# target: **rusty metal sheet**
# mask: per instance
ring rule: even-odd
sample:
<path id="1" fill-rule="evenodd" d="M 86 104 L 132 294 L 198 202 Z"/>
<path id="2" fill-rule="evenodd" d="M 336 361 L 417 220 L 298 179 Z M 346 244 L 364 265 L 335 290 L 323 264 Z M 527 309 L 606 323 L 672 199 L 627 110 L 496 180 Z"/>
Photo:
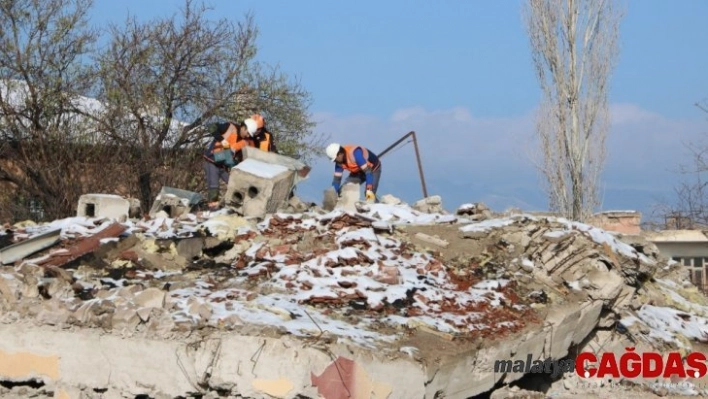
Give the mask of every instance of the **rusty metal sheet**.
<path id="1" fill-rule="evenodd" d="M 39 264 L 43 266 L 55 266 L 60 267 L 68 263 L 94 251 L 100 247 L 102 239 L 118 237 L 127 230 L 127 227 L 118 223 L 114 223 L 97 233 L 80 241 L 74 245 L 59 253 L 52 254 L 49 258 Z"/>

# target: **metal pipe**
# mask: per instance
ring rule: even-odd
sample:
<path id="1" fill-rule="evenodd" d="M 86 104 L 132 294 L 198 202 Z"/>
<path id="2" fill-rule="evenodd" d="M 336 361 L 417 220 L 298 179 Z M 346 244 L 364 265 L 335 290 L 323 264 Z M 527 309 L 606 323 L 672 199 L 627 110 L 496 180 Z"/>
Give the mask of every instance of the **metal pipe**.
<path id="1" fill-rule="evenodd" d="M 402 137 L 394 143 L 382 151 L 381 153 L 377 154 L 379 158 L 380 157 L 381 157 L 391 150 L 410 136 L 415 133 L 412 131 Z"/>
<path id="2" fill-rule="evenodd" d="M 416 158 L 423 192 L 424 198 L 427 198 L 428 196 L 422 165 L 421 158 L 420 160 L 420 155 L 417 143 L 416 135 L 414 131 L 413 131 L 408 134 L 412 134 Z"/>
<path id="3" fill-rule="evenodd" d="M 418 168 L 421 181 L 422 190 L 423 192 L 424 198 L 428 198 L 427 188 L 425 182 L 420 153 L 418 148 L 416 135 L 413 130 L 402 137 L 394 143 L 382 151 L 378 156 L 379 158 L 387 153 L 397 146 L 406 139 L 412 135 L 416 159 Z"/>

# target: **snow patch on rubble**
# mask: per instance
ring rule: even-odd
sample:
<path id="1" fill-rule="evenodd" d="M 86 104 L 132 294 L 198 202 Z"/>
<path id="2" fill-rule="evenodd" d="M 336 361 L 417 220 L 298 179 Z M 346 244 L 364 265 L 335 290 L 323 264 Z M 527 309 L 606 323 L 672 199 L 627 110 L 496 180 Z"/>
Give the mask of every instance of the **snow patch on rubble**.
<path id="1" fill-rule="evenodd" d="M 596 244 L 603 245 L 608 245 L 614 252 L 629 258 L 638 258 L 643 262 L 651 265 L 655 265 L 655 262 L 637 251 L 630 245 L 620 241 L 612 234 L 602 229 L 586 224 L 568 220 L 563 218 L 548 217 L 548 220 L 557 222 L 565 226 L 567 232 L 574 230 L 582 232 L 593 240 Z"/>
<path id="2" fill-rule="evenodd" d="M 248 158 L 238 164 L 235 168 L 236 169 L 243 171 L 262 178 L 271 179 L 281 174 L 289 171 L 289 169 L 285 166 L 268 163 L 251 158 Z"/>
<path id="3" fill-rule="evenodd" d="M 685 342 L 678 338 L 680 336 L 690 339 L 705 342 L 708 340 L 708 319 L 694 314 L 690 314 L 673 308 L 648 305 L 643 305 L 636 314 L 627 316 L 621 319 L 620 323 L 626 327 L 629 327 L 637 323 L 644 325 L 649 328 L 649 338 L 658 339 L 665 342 L 674 344 L 681 348 L 690 349 Z"/>
<path id="4" fill-rule="evenodd" d="M 288 254 L 271 253 L 265 242 L 253 243 L 243 254 L 247 263 L 239 269 L 238 276 L 224 283 L 233 288 L 214 289 L 202 281 L 195 287 L 178 289 L 170 293 L 176 322 L 206 322 L 212 325 L 221 324 L 272 326 L 297 336 L 318 336 L 324 330 L 336 335 L 341 339 L 368 346 L 397 339 L 397 334 L 390 335 L 380 332 L 383 326 L 397 329 L 402 326 L 412 328 L 423 326 L 447 333 L 478 331 L 515 326 L 523 321 L 496 320 L 490 324 L 488 317 L 509 302 L 502 291 L 510 280 L 490 280 L 480 282 L 468 288 L 461 288 L 451 281 L 445 266 L 427 254 L 418 253 L 406 254 L 402 252 L 402 242 L 390 237 L 378 236 L 372 227 L 348 227 L 333 231 L 336 247 L 303 261 L 289 261 Z M 314 220 L 321 222 L 347 216 L 358 217 L 347 212 L 335 211 Z M 292 227 L 302 228 L 313 219 L 292 218 Z M 258 292 L 237 288 L 251 286 L 253 277 L 261 279 Z M 352 317 L 347 313 L 360 308 L 369 309 Z M 268 228 L 268 218 L 257 228 L 264 230 Z M 315 305 L 329 303 L 340 305 L 319 307 Z M 376 311 L 385 308 L 390 309 L 382 315 Z M 522 311 L 524 306 L 514 305 L 515 310 Z M 204 311 L 204 305 L 211 309 L 211 313 Z"/>
<path id="5" fill-rule="evenodd" d="M 460 231 L 465 232 L 487 232 L 493 229 L 505 227 L 511 225 L 520 219 L 519 215 L 514 216 L 506 218 L 490 219 L 479 222 L 473 223 L 460 227 Z M 525 217 L 534 219 L 528 215 L 522 215 Z"/>
<path id="6" fill-rule="evenodd" d="M 703 341 L 708 340 L 708 319 L 698 316 L 689 314 L 672 308 L 648 305 L 644 305 L 637 313 L 638 318 L 651 328 L 650 336 L 662 339 L 667 342 L 673 342 L 682 347 L 685 345 L 675 337 L 675 334 L 679 334 L 691 339 Z"/>
<path id="7" fill-rule="evenodd" d="M 407 205 L 403 204 L 394 205 L 388 204 L 366 204 L 360 208 L 360 213 L 370 218 L 385 222 L 389 222 L 395 224 L 422 224 L 445 223 L 453 223 L 458 221 L 458 217 L 454 215 L 447 215 L 436 213 L 429 214 L 417 211 Z"/>
<path id="8" fill-rule="evenodd" d="M 471 310 L 466 312 L 445 310 L 451 306 L 462 309 L 478 304 L 485 303 L 491 307 L 499 306 L 504 298 L 504 294 L 494 291 L 507 285 L 509 280 L 497 280 L 485 281 L 465 290 L 458 290 L 448 278 L 441 265 L 439 272 L 426 272 L 424 268 L 432 263 L 433 259 L 424 254 L 415 254 L 406 258 L 395 253 L 391 248 L 398 248 L 401 243 L 396 240 L 376 236 L 371 228 L 340 231 L 336 240 L 341 246 L 356 240 L 368 243 L 368 248 L 342 247 L 327 252 L 318 257 L 299 264 L 277 264 L 278 271 L 272 274 L 271 278 L 260 286 L 268 291 L 278 292 L 277 297 L 292 303 L 326 302 L 330 300 L 359 301 L 374 309 L 389 304 L 412 302 L 412 307 L 416 308 L 419 315 L 407 317 L 388 317 L 383 320 L 399 325 L 426 324 L 442 331 L 475 330 L 487 327 L 477 322 L 483 315 Z M 247 251 L 246 256 L 254 257 L 262 245 L 256 244 Z M 251 264 L 245 269 L 244 274 L 253 275 L 249 269 L 262 267 L 262 263 Z M 363 263 L 358 263 L 362 257 L 369 260 Z M 348 264 L 346 260 L 352 260 L 356 264 Z M 271 256 L 266 260 L 275 260 Z"/>
<path id="9" fill-rule="evenodd" d="M 655 280 L 659 285 L 661 291 L 668 295 L 669 299 L 684 309 L 703 317 L 708 317 L 708 307 L 688 300 L 674 290 L 680 289 L 679 285 L 672 281 L 663 279 L 657 279 Z"/>
<path id="10" fill-rule="evenodd" d="M 558 217 L 545 217 L 546 220 L 562 225 L 565 229 L 551 229 L 543 235 L 549 238 L 560 238 L 571 233 L 573 231 L 579 231 L 587 236 L 598 245 L 608 245 L 614 252 L 629 258 L 639 258 L 642 262 L 653 265 L 657 262 L 642 254 L 637 251 L 630 245 L 620 241 L 612 234 L 602 229 L 587 224 L 571 221 L 567 219 Z M 535 221 L 539 219 L 531 215 L 522 214 L 505 218 L 491 219 L 473 223 L 460 227 L 460 231 L 465 232 L 487 232 L 493 229 L 509 226 L 520 220 L 530 220 Z"/>
<path id="11" fill-rule="evenodd" d="M 509 282 L 510 281 L 505 279 L 502 279 L 498 280 L 486 280 L 479 283 L 475 284 L 474 288 L 485 290 L 492 290 L 502 288 L 506 286 Z"/>
<path id="12" fill-rule="evenodd" d="M 60 219 L 47 223 L 34 226 L 29 226 L 24 229 L 28 239 L 55 230 L 61 230 L 60 237 L 65 238 L 86 237 L 97 233 L 111 225 L 113 223 L 107 220 L 97 226 L 98 219 L 82 217 L 72 217 L 68 218 Z"/>
<path id="13" fill-rule="evenodd" d="M 531 269 L 535 268 L 535 265 L 533 261 L 526 257 L 525 257 L 521 259 L 521 265 L 525 267 Z"/>
<path id="14" fill-rule="evenodd" d="M 194 303 L 194 298 L 199 298 L 201 303 L 208 304 L 213 311 L 207 323 L 211 325 L 217 325 L 224 320 L 237 320 L 236 326 L 256 325 L 270 326 L 300 337 L 318 336 L 323 332 L 328 332 L 337 336 L 342 340 L 349 340 L 354 343 L 368 347 L 374 347 L 375 342 L 393 342 L 397 337 L 367 330 L 369 322 L 363 321 L 356 325 L 333 319 L 315 308 L 301 305 L 281 295 L 261 295 L 250 301 L 245 300 L 248 291 L 233 289 L 227 289 L 211 292 L 208 288 L 208 284 L 202 282 L 202 286 L 171 291 L 171 301 L 177 310 L 173 316 L 176 322 L 183 321 L 196 322 L 200 318 L 189 311 L 190 303 Z"/>
<path id="15" fill-rule="evenodd" d="M 551 239 L 564 237 L 570 234 L 570 231 L 562 230 L 556 230 L 554 231 L 550 231 L 543 234 L 544 239 L 545 238 L 551 238 Z"/>

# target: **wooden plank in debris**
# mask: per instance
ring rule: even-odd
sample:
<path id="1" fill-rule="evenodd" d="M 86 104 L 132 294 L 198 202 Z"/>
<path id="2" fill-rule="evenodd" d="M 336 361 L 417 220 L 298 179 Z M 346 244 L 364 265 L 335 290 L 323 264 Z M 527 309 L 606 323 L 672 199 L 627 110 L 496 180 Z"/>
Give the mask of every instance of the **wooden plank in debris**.
<path id="1" fill-rule="evenodd" d="M 59 253 L 54 254 L 43 262 L 37 262 L 43 266 L 54 266 L 61 267 L 77 259 L 98 249 L 101 245 L 101 240 L 108 238 L 114 238 L 120 236 L 127 228 L 127 227 L 118 223 L 114 223 L 97 233 L 78 242 L 74 245 Z"/>
<path id="2" fill-rule="evenodd" d="M 424 233 L 419 232 L 414 236 L 417 238 L 421 240 L 430 244 L 436 245 L 443 248 L 445 248 L 450 244 L 447 241 Z"/>

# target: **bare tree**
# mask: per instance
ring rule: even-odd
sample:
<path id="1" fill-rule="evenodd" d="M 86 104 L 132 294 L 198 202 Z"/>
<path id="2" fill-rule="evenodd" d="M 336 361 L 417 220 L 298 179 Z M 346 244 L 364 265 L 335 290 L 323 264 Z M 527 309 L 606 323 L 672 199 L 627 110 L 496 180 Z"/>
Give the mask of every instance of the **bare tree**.
<path id="1" fill-rule="evenodd" d="M 86 92 L 91 84 L 91 68 L 83 62 L 92 49 L 97 34 L 87 26 L 87 14 L 92 4 L 91 0 L 15 0 L 0 2 L 0 140 L 3 144 L 0 153 L 0 181 L 6 189 L 1 208 L 12 212 L 14 217 L 55 218 L 72 213 L 79 195 L 85 190 L 106 188 L 105 181 L 88 179 L 85 170 L 91 167 L 89 159 L 109 165 L 112 152 L 89 144 L 95 133 L 77 113 L 77 108 L 87 105 L 79 94 Z M 38 213 L 27 215 L 27 207 L 31 200 Z"/>
<path id="2" fill-rule="evenodd" d="M 99 57 L 101 83 L 98 97 L 106 103 L 106 112 L 95 118 L 114 141 L 126 148 L 126 162 L 132 166 L 138 195 L 144 207 L 149 207 L 156 189 L 161 185 L 176 185 L 194 190 L 202 181 L 200 152 L 204 150 L 207 123 L 221 119 L 237 121 L 254 112 L 265 112 L 271 127 L 286 130 L 274 132 L 279 140 L 288 143 L 289 137 L 304 143 L 312 133 L 307 109 L 309 105 L 309 94 L 298 85 L 292 84 L 281 74 L 265 75 L 255 59 L 257 31 L 252 14 L 237 23 L 229 19 L 208 20 L 208 8 L 191 0 L 186 0 L 182 11 L 170 17 L 141 22 L 130 16 L 125 24 L 110 26 L 110 43 Z"/>
<path id="3" fill-rule="evenodd" d="M 599 204 L 598 186 L 606 155 L 606 139 L 609 128 L 609 114 L 607 100 L 610 76 L 618 54 L 619 25 L 622 16 L 615 8 L 615 2 L 611 0 L 528 0 L 523 10 L 538 79 L 543 93 L 543 99 L 539 110 L 536 129 L 540 143 L 541 159 L 538 166 L 544 177 L 551 210 L 574 220 L 585 220 Z"/>
<path id="4" fill-rule="evenodd" d="M 667 229 L 705 229 L 708 225 L 708 180 L 705 175 L 708 171 L 708 142 L 699 142 L 689 143 L 685 146 L 691 155 L 689 163 L 680 165 L 677 172 L 690 178 L 679 183 L 674 187 L 675 201 L 662 201 L 655 206 L 653 217 L 659 220 L 660 227 Z M 708 101 L 703 101 L 694 105 L 708 115 Z"/>

